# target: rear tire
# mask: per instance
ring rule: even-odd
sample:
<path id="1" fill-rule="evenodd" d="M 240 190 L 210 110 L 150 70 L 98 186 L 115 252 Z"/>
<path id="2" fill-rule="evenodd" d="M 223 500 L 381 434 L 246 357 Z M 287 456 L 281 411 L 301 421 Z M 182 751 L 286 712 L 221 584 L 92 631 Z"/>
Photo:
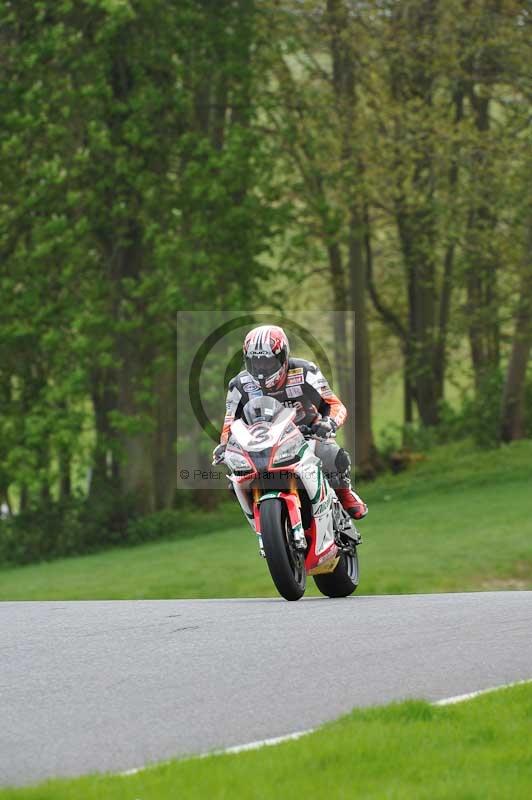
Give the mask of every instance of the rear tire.
<path id="1" fill-rule="evenodd" d="M 319 591 L 330 598 L 346 597 L 352 594 L 357 588 L 359 581 L 359 571 L 357 551 L 354 545 L 350 553 L 341 552 L 338 564 L 333 572 L 314 576 L 314 580 Z"/>
<path id="2" fill-rule="evenodd" d="M 264 551 L 271 576 L 276 587 L 281 596 L 290 601 L 298 600 L 303 596 L 306 585 L 306 574 L 304 553 L 296 549 L 293 542 L 289 517 L 286 506 L 281 500 L 274 498 L 263 500 L 260 505 L 260 527 Z"/>

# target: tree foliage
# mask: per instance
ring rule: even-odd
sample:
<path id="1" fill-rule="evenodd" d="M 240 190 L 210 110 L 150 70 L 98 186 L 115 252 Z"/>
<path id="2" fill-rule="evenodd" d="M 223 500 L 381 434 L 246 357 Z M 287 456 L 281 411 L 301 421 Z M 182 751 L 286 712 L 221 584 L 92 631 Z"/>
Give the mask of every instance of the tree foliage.
<path id="1" fill-rule="evenodd" d="M 489 390 L 489 416 L 505 441 L 526 434 L 526 387 L 531 338 L 530 319 L 530 10 L 520 0 L 379 0 L 376 4 L 351 0 L 237 0 L 164 2 L 160 0 L 0 0 L 1 74 L 0 184 L 0 287 L 4 301 L 0 324 L 0 500 L 22 513 L 70 500 L 73 494 L 145 513 L 174 505 L 176 418 L 176 312 L 181 309 L 267 306 L 281 308 L 293 300 L 335 309 L 334 350 L 340 394 L 356 397 L 355 418 L 345 433 L 349 444 L 356 439 L 358 464 L 370 472 L 379 466 L 372 427 L 372 371 L 384 342 L 402 355 L 406 423 L 445 427 L 447 379 L 463 361 L 463 341 L 469 346 L 471 389 L 478 409 Z M 355 311 L 353 331 L 344 312 Z M 266 263 L 270 281 L 259 280 Z"/>
<path id="2" fill-rule="evenodd" d="M 175 316 L 177 309 L 207 302 L 242 304 L 253 290 L 258 261 L 273 217 L 260 192 L 264 177 L 260 139 L 255 128 L 256 14 L 253 2 L 228 0 L 215 4 L 191 0 L 182 3 L 97 1 L 91 2 L 2 3 L 3 73 L 8 90 L 3 99 L 2 166 L 3 198 L 0 243 L 3 259 L 2 288 L 9 307 L 2 320 L 3 446 L 6 452 L 4 490 L 14 482 L 21 492 L 22 504 L 49 496 L 59 469 L 64 492 L 70 492 L 73 464 L 92 466 L 91 492 L 96 494 L 109 484 L 144 511 L 171 504 L 175 488 Z M 94 447 L 85 455 L 79 441 L 93 422 L 95 430 Z"/>

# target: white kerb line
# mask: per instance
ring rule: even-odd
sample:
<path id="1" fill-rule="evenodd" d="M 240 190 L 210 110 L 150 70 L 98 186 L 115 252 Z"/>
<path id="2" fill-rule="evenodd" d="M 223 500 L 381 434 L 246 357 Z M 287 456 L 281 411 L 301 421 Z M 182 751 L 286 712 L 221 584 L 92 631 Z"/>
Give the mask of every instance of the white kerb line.
<path id="1" fill-rule="evenodd" d="M 432 705 L 439 706 L 451 705 L 469 700 L 485 694 L 494 692 L 508 688 L 526 684 L 532 682 L 532 678 L 488 688 L 475 691 L 469 693 L 446 698 L 433 702 Z"/>
<path id="2" fill-rule="evenodd" d="M 315 732 L 315 728 L 295 732 L 288 734 L 221 749 L 187 757 L 181 760 L 203 759 L 212 756 L 230 754 L 236 754 L 247 751 L 259 749 L 263 747 L 272 746 L 291 740 L 296 740 Z M 525 684 L 532 682 L 532 678 L 519 681 L 483 689 L 460 695 L 445 698 L 437 701 L 433 701 L 431 705 L 438 706 L 442 706 L 455 704 L 473 699 L 481 695 Z M 119 773 L 122 776 L 128 776 L 136 774 L 147 767 L 139 767 Z"/>
<path id="3" fill-rule="evenodd" d="M 277 745 L 286 741 L 299 739 L 314 732 L 316 729 L 308 729 L 270 738 L 233 746 L 224 749 L 214 750 L 199 754 L 190 755 L 178 760 L 182 761 L 186 761 L 228 754 L 236 754 L 242 752 L 258 749 L 265 747 Z M 147 766 L 130 769 L 119 773 L 120 776 L 128 776 L 136 774 L 147 768 Z M 170 762 L 158 762 L 152 766 L 160 766 L 165 763 Z"/>

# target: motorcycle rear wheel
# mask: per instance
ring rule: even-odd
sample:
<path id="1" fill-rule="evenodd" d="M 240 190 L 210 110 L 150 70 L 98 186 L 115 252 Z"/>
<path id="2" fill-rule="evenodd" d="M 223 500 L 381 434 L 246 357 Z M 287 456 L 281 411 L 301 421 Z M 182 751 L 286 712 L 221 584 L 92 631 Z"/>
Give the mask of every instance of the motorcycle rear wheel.
<path id="1" fill-rule="evenodd" d="M 359 572 L 358 557 L 355 545 L 350 553 L 342 552 L 338 564 L 333 572 L 314 576 L 314 580 L 319 591 L 330 598 L 346 597 L 352 594 L 357 588 L 359 581 Z"/>
<path id="2" fill-rule="evenodd" d="M 279 593 L 287 600 L 292 601 L 300 599 L 304 594 L 306 586 L 306 576 L 305 561 L 303 552 L 296 549 L 291 534 L 290 521 L 285 504 L 277 498 L 269 498 L 260 503 L 260 528 L 265 556 L 272 579 Z"/>

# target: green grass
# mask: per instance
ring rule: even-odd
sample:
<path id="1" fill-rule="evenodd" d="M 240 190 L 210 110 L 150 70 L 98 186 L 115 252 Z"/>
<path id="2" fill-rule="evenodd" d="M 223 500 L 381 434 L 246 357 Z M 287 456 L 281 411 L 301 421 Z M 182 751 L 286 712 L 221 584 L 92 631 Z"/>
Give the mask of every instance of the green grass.
<path id="1" fill-rule="evenodd" d="M 188 800 L 265 800 L 281 798 L 329 798 L 333 800 L 426 800 L 529 800 L 532 789 L 532 684 L 504 689 L 458 705 L 439 707 L 416 701 L 356 711 L 299 740 L 244 753 L 168 762 L 131 776 L 92 776 L 73 780 L 49 782 L 33 788 L 0 791 L 0 800 Z"/>
<path id="2" fill-rule="evenodd" d="M 464 443 L 436 449 L 420 464 L 397 476 L 387 475 L 359 489 L 371 507 L 369 517 L 360 525 L 365 541 L 360 549 L 361 573 L 360 594 L 401 593 L 532 587 L 532 441 L 523 441 L 495 451 L 477 452 Z M 0 570 L 0 600 L 171 598 L 250 596 L 276 596 L 265 562 L 257 556 L 256 539 L 235 504 L 230 504 L 214 515 L 183 516 L 183 532 L 177 538 L 127 549 L 116 549 L 98 554 L 18 568 Z M 308 593 L 317 594 L 310 579 Z"/>

